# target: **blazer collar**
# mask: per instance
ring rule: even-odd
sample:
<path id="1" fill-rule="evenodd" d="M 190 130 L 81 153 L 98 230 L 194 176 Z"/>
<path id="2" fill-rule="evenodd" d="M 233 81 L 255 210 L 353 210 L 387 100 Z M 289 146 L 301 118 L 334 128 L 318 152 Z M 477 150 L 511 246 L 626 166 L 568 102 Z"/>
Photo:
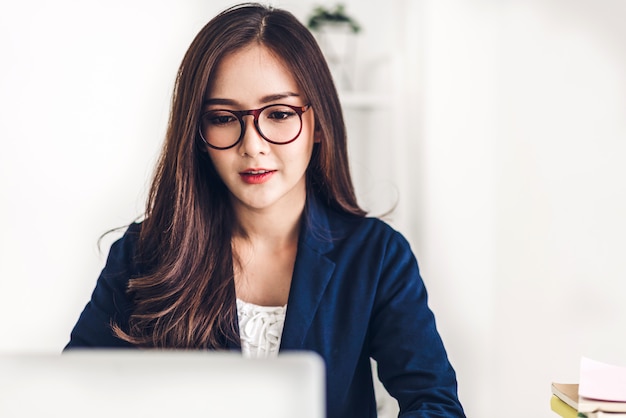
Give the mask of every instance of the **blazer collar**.
<path id="1" fill-rule="evenodd" d="M 281 343 L 281 350 L 295 350 L 303 348 L 303 342 L 322 299 L 325 290 L 330 280 L 336 264 L 324 255 L 334 247 L 329 221 L 329 209 L 314 196 L 310 194 L 307 200 L 298 247 L 298 251 L 295 263 Z"/>

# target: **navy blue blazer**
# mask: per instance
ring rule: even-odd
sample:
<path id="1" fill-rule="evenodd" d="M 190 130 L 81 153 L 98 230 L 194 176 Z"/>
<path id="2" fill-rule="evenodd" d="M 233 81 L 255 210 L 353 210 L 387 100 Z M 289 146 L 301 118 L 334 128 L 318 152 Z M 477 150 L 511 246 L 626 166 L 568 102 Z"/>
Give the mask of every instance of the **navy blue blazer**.
<path id="1" fill-rule="evenodd" d="M 280 350 L 308 350 L 316 352 L 325 360 L 327 380 L 327 417 L 376 417 L 376 409 L 370 361 L 370 356 L 378 362 L 378 374 L 385 387 L 399 401 L 401 417 L 465 417 L 457 395 L 456 377 L 436 328 L 434 317 L 427 304 L 427 293 L 419 272 L 417 263 L 408 243 L 402 235 L 378 219 L 350 217 L 336 212 L 313 198 L 308 198 L 290 291 Z M 123 237 L 112 245 L 106 265 L 101 274 L 91 298 L 73 329 L 67 348 L 84 347 L 129 347 L 126 343 L 113 336 L 110 327 L 112 318 L 124 329 L 133 306 L 126 294 L 127 280 L 140 272 L 133 258 L 140 224 L 132 224 Z"/>

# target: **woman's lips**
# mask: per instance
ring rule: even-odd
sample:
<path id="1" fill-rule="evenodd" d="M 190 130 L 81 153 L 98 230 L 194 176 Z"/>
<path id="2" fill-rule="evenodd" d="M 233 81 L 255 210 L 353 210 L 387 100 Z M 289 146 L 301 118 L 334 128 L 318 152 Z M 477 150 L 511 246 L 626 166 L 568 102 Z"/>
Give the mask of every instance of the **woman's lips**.
<path id="1" fill-rule="evenodd" d="M 239 173 L 243 181 L 248 184 L 260 184 L 264 183 L 269 180 L 276 171 L 277 170 L 257 169 L 249 169 Z"/>

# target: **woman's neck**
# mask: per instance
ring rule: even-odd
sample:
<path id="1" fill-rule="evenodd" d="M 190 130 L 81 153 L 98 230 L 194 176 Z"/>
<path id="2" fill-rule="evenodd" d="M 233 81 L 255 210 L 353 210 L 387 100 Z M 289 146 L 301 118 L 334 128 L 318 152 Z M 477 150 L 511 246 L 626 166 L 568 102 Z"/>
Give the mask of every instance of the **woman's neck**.
<path id="1" fill-rule="evenodd" d="M 297 251 L 300 223 L 304 209 L 304 201 L 299 205 L 290 204 L 283 208 L 274 206 L 263 210 L 239 207 L 236 211 L 238 227 L 234 232 L 232 240 L 235 281 L 235 289 L 238 298 L 251 303 L 264 306 L 284 306 L 288 300 L 291 282 Z"/>
<path id="2" fill-rule="evenodd" d="M 269 244 L 277 248 L 293 245 L 297 243 L 300 227 L 300 223 L 304 209 L 304 201 L 299 204 L 278 205 L 267 209 L 254 209 L 235 206 L 238 229 L 234 231 L 234 238 L 243 239 L 247 241 L 263 244 Z"/>

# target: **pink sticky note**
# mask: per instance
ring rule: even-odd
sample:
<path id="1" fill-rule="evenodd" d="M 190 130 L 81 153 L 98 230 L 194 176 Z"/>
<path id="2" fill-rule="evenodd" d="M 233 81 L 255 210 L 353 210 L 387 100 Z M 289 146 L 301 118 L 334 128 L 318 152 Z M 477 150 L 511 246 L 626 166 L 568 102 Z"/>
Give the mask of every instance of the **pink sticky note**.
<path id="1" fill-rule="evenodd" d="M 619 402 L 626 402 L 626 367 L 617 366 L 599 362 L 588 358 L 582 357 L 580 365 L 579 396 L 594 399 Z"/>

